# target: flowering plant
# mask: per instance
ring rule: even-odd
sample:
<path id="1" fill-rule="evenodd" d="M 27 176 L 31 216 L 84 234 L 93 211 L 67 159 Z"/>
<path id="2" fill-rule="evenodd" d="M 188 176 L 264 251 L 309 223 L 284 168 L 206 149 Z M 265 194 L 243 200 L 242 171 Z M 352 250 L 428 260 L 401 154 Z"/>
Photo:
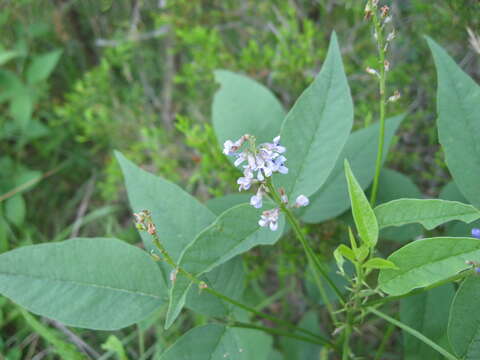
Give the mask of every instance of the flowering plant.
<path id="1" fill-rule="evenodd" d="M 23 247 L 0 255 L 0 292 L 31 311 L 57 320 L 71 326 L 105 330 L 114 330 L 137 323 L 164 307 L 165 329 L 170 328 L 185 307 L 209 317 L 211 321 L 188 331 L 160 355 L 159 359 L 282 359 L 279 349 L 299 360 L 308 345 L 313 358 L 358 359 L 362 354 L 356 341 L 372 318 L 382 319 L 381 326 L 388 324 L 382 338 L 374 343 L 377 351 L 374 359 L 381 359 L 386 345 L 397 327 L 403 332 L 405 358 L 479 359 L 480 313 L 477 309 L 476 295 L 480 290 L 480 240 L 480 231 L 475 227 L 470 238 L 464 225 L 480 219 L 480 191 L 477 183 L 480 172 L 480 156 L 476 134 L 479 127 L 480 89 L 433 40 L 427 39 L 438 71 L 438 92 L 437 97 L 439 138 L 454 181 L 442 194 L 442 199 L 423 199 L 407 177 L 382 167 L 388 145 L 405 115 L 386 119 L 387 105 L 399 99 L 399 91 L 388 92 L 386 80 L 391 67 L 387 58 L 389 46 L 396 36 L 387 6 L 379 8 L 378 1 L 369 0 L 364 17 L 372 22 L 378 50 L 378 69 L 367 68 L 379 84 L 379 122 L 352 132 L 353 104 L 335 33 L 331 37 L 329 49 L 321 71 L 286 115 L 272 92 L 251 79 L 226 71 L 216 71 L 216 77 L 221 86 L 213 102 L 213 125 L 224 152 L 241 171 L 237 183 L 240 192 L 253 190 L 251 196 L 231 195 L 202 204 L 177 186 L 134 165 L 120 153 L 116 155 L 122 169 L 130 202 L 146 251 L 111 238 L 79 238 L 62 242 Z M 314 280 L 307 285 L 316 289 L 310 293 L 311 308 L 298 323 L 279 317 L 247 297 L 241 255 L 256 246 L 273 245 L 283 236 L 291 239 L 291 233 L 300 244 L 307 260 L 306 272 Z M 320 251 L 300 223 L 316 224 L 343 214 L 345 235 L 330 253 Z M 443 225 L 446 236 L 424 237 L 424 229 L 431 230 Z M 273 344 L 274 337 L 285 338 L 292 342 Z M 392 312 L 397 301 L 400 305 L 400 319 Z M 402 195 L 390 196 L 387 190 L 393 188 Z M 418 309 L 423 309 L 425 316 L 420 322 Z M 318 313 L 325 319 L 320 330 Z"/>

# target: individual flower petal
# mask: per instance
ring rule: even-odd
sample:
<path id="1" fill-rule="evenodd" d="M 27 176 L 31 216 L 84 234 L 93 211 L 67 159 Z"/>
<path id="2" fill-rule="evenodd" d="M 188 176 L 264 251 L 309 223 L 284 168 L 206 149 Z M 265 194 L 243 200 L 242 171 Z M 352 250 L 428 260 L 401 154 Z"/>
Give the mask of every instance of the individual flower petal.
<path id="1" fill-rule="evenodd" d="M 253 179 L 249 177 L 240 177 L 239 179 L 238 177 L 237 183 L 239 186 L 239 191 L 246 190 L 248 190 L 251 186 Z"/>
<path id="2" fill-rule="evenodd" d="M 262 202 L 262 196 L 257 193 L 257 194 L 252 196 L 250 200 L 250 204 L 257 209 L 262 207 L 263 203 Z"/>

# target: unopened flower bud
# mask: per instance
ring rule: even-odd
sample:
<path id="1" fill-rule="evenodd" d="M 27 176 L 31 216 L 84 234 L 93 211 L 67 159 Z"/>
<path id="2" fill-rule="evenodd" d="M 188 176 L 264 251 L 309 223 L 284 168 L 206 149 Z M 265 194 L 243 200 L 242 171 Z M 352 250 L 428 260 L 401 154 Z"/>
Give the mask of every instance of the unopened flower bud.
<path id="1" fill-rule="evenodd" d="M 284 188 L 279 188 L 279 191 L 282 203 L 287 204 L 288 202 L 288 197 L 286 193 Z"/>
<path id="2" fill-rule="evenodd" d="M 147 225 L 147 232 L 151 235 L 155 235 L 156 233 L 156 226 L 151 222 L 150 221 Z"/>
<path id="3" fill-rule="evenodd" d="M 395 90 L 394 94 L 388 98 L 388 102 L 395 102 L 399 100 L 401 96 L 400 92 L 397 90 Z"/>
<path id="4" fill-rule="evenodd" d="M 381 14 L 381 17 L 384 18 L 388 15 L 389 11 L 389 7 L 387 5 L 383 5 L 385 6 L 382 6 L 380 10 Z"/>
<path id="5" fill-rule="evenodd" d="M 201 281 L 198 286 L 200 291 L 201 291 L 208 288 L 208 286 L 206 282 L 202 281 Z"/>
<path id="6" fill-rule="evenodd" d="M 479 239 L 480 239 L 480 229 L 478 228 L 473 228 L 471 231 L 471 235 L 476 238 Z"/>
<path id="7" fill-rule="evenodd" d="M 387 60 L 385 60 L 384 63 L 384 68 L 386 72 L 387 70 L 387 73 L 390 69 L 390 62 Z"/>
<path id="8" fill-rule="evenodd" d="M 177 277 L 178 271 L 178 269 L 175 269 L 171 271 L 169 276 L 170 280 L 173 283 L 171 284 L 175 283 Z"/>
<path id="9" fill-rule="evenodd" d="M 296 199 L 296 201 L 294 206 L 297 207 L 304 207 L 309 205 L 309 198 L 304 195 L 299 195 Z"/>
<path id="10" fill-rule="evenodd" d="M 367 67 L 365 70 L 368 74 L 375 75 L 379 77 L 380 77 L 380 76 L 377 70 L 374 69 L 370 67 Z"/>

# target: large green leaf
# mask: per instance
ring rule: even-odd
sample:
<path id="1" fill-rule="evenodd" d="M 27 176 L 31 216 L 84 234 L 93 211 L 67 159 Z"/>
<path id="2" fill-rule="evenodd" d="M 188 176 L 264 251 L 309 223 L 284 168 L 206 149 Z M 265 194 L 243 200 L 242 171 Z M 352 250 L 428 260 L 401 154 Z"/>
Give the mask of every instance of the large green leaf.
<path id="1" fill-rule="evenodd" d="M 243 203 L 249 203 L 252 195 L 247 193 L 238 193 L 236 194 L 227 194 L 227 195 L 211 199 L 206 202 L 206 205 L 214 214 L 219 215 L 230 208 Z"/>
<path id="2" fill-rule="evenodd" d="M 247 251 L 256 245 L 272 245 L 278 240 L 282 233 L 284 222 L 282 217 L 277 231 L 271 231 L 267 228 L 261 227 L 257 224 L 263 210 L 254 208 L 248 204 L 240 204 L 226 211 L 217 218 L 214 223 L 199 234 L 195 239 L 183 252 L 179 261 L 179 266 L 188 272 L 198 277 L 237 255 Z M 170 326 L 179 314 L 185 303 L 186 295 L 191 285 L 190 281 L 185 276 L 179 276 L 171 288 L 169 309 L 167 313 L 166 328 Z"/>
<path id="3" fill-rule="evenodd" d="M 259 142 L 270 142 L 273 138 L 279 134 L 280 128 L 285 115 L 282 106 L 272 93 L 262 85 L 247 77 L 224 70 L 216 70 L 214 79 L 222 85 L 215 95 L 212 107 L 212 121 L 217 138 L 221 144 L 228 139 L 235 140 L 248 133 L 255 136 Z"/>
<path id="4" fill-rule="evenodd" d="M 375 159 L 378 141 L 379 122 L 354 132 L 350 135 L 346 144 L 338 158 L 334 168 L 323 185 L 310 199 L 310 204 L 305 209 L 302 215 L 302 220 L 308 223 L 315 223 L 330 219 L 342 213 L 350 207 L 350 201 L 348 196 L 347 185 L 344 173 L 344 160 L 348 159 L 354 173 L 363 190 L 369 185 L 373 178 L 375 169 Z M 388 154 L 388 148 L 393 137 L 399 125 L 404 118 L 404 115 L 399 115 L 386 121 L 385 140 L 384 154 Z"/>
<path id="5" fill-rule="evenodd" d="M 202 280 L 206 282 L 208 286 L 215 289 L 225 295 L 236 300 L 240 300 L 244 291 L 244 272 L 241 257 L 237 257 L 217 267 L 202 277 Z M 187 296 L 185 306 L 197 312 L 213 317 L 225 317 L 231 312 L 233 305 L 224 301 L 205 291 L 200 291 L 192 287 Z"/>
<path id="6" fill-rule="evenodd" d="M 387 258 L 399 268 L 398 270 L 389 269 L 381 270 L 379 276 L 379 284 L 381 289 L 392 296 L 405 294 L 416 288 L 425 287 L 455 275 L 457 273 L 470 267 L 466 262 L 480 257 L 480 240 L 471 238 L 461 238 L 440 237 L 418 240 L 408 244 L 396 251 Z"/>
<path id="7" fill-rule="evenodd" d="M 159 360 L 223 360 L 227 359 L 232 360 L 241 360 L 266 359 L 271 351 L 272 341 L 271 337 L 259 331 L 248 329 L 232 328 L 217 324 L 208 324 L 208 325 L 197 327 L 189 331 L 181 337 L 159 357 Z"/>
<path id="8" fill-rule="evenodd" d="M 375 212 L 380 228 L 392 226 L 401 226 L 406 224 L 419 223 L 423 225 L 426 229 L 430 230 L 446 222 L 454 220 L 460 220 L 467 223 L 474 221 L 480 218 L 480 212 L 473 206 L 454 201 L 450 201 L 438 199 L 398 199 L 375 207 Z"/>
<path id="9" fill-rule="evenodd" d="M 427 39 L 436 64 L 438 80 L 437 101 L 438 123 L 439 140 L 444 150 L 447 165 L 456 183 L 469 202 L 480 208 L 480 188 L 477 183 L 480 176 L 480 147 L 477 136 L 480 132 L 480 88 L 455 62 L 442 48 L 431 39 Z"/>
<path id="10" fill-rule="evenodd" d="M 375 214 L 368 201 L 361 187 L 352 172 L 349 164 L 347 160 L 345 160 L 345 174 L 348 186 L 348 192 L 350 197 L 352 212 L 355 222 L 357 230 L 364 243 L 373 248 L 377 244 L 379 230 Z"/>
<path id="11" fill-rule="evenodd" d="M 413 328 L 437 343 L 447 343 L 446 334 L 448 318 L 445 316 L 449 311 L 455 292 L 452 284 L 446 284 L 446 285 L 432 289 L 426 292 L 402 299 L 400 303 L 400 320 L 407 325 Z M 442 360 L 443 358 L 439 353 L 421 341 L 405 332 L 403 333 L 404 343 L 404 360 Z"/>
<path id="12" fill-rule="evenodd" d="M 282 337 L 280 341 L 281 346 L 286 359 L 291 360 L 301 360 L 320 359 L 320 352 L 322 347 L 319 345 L 308 343 L 291 338 Z M 299 323 L 299 327 L 318 334 L 322 332 L 319 325 L 318 314 L 316 311 L 310 311 L 305 313 Z M 297 335 L 303 335 L 299 331 Z"/>
<path id="13" fill-rule="evenodd" d="M 480 277 L 473 276 L 466 279 L 460 287 L 454 299 L 450 312 L 450 316 L 448 326 L 448 335 L 451 345 L 458 356 L 466 360 L 476 360 L 480 358 L 480 313 L 478 310 L 478 302 L 480 291 Z"/>
<path id="14" fill-rule="evenodd" d="M 26 71 L 26 76 L 28 83 L 32 84 L 47 79 L 55 67 L 62 53 L 62 50 L 55 50 L 44 54 L 35 56 Z"/>
<path id="15" fill-rule="evenodd" d="M 143 319 L 166 301 L 167 288 L 159 269 L 147 253 L 135 247 L 115 239 L 103 238 L 76 238 L 64 242 L 35 245 L 22 247 L 0 255 L 0 292 L 22 306 L 35 313 L 52 318 L 72 326 L 103 330 L 113 330 L 128 326 Z"/>
<path id="16" fill-rule="evenodd" d="M 152 213 L 152 218 L 156 226 L 161 242 L 172 257 L 177 260 L 184 249 L 197 235 L 201 231 L 215 220 L 215 215 L 207 208 L 190 195 L 174 184 L 141 169 L 128 160 L 120 153 L 116 151 L 116 156 L 121 166 L 125 179 L 125 183 L 132 210 L 136 212 L 147 209 Z M 151 236 L 145 232 L 140 232 L 147 249 L 153 249 Z"/>
<path id="17" fill-rule="evenodd" d="M 279 185 L 284 187 L 291 199 L 301 194 L 309 196 L 316 192 L 326 181 L 334 166 L 348 138 L 353 122 L 353 104 L 344 70 L 336 36 L 333 32 L 327 56 L 320 72 L 311 85 L 304 91 L 286 117 L 281 130 L 282 143 L 287 149 L 286 155 L 287 159 L 286 165 L 289 169 L 288 175 L 277 176 L 276 181 Z"/>
<path id="18" fill-rule="evenodd" d="M 400 198 L 422 198 L 422 194 L 412 180 L 403 174 L 391 169 L 383 168 L 380 174 L 379 182 L 381 185 L 378 190 L 377 197 L 377 203 L 382 204 Z M 409 224 L 399 227 L 393 227 L 381 229 L 380 234 L 380 238 L 401 242 L 409 241 L 413 240 L 422 234 L 423 229 L 420 224 Z"/>

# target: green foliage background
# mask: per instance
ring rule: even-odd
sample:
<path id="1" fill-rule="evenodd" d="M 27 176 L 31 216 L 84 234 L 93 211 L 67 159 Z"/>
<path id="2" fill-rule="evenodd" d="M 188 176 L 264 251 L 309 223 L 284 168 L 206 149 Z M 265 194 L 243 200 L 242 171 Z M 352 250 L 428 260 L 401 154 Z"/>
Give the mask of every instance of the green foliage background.
<path id="1" fill-rule="evenodd" d="M 376 84 L 363 69 L 376 64 L 375 46 L 371 29 L 363 18 L 364 1 L 354 0 L 271 0 L 267 1 L 193 0 L 101 0 L 70 1 L 64 0 L 1 0 L 0 5 L 0 53 L 11 58 L 0 62 L 0 252 L 26 244 L 58 241 L 77 236 L 115 236 L 137 244 L 140 240 L 131 224 L 120 170 L 112 151 L 117 149 L 143 168 L 175 182 L 204 201 L 212 197 L 235 192 L 235 173 L 221 153 L 211 125 L 211 102 L 218 85 L 214 80 L 214 69 L 225 69 L 246 74 L 272 89 L 288 109 L 318 71 L 325 56 L 331 31 L 337 32 L 347 75 L 355 103 L 355 129 L 376 120 Z M 410 113 L 400 128 L 394 149 L 387 160 L 389 167 L 408 175 L 426 195 L 437 195 L 449 178 L 439 146 L 435 126 L 435 68 L 423 35 L 428 35 L 440 42 L 468 74 L 478 81 L 480 77 L 480 57 L 469 44 L 468 28 L 480 29 L 479 5 L 477 0 L 440 0 L 433 3 L 419 0 L 390 2 L 397 35 L 391 53 L 392 70 L 389 76 L 389 92 L 398 89 L 403 97 L 388 110 L 393 114 L 407 109 Z M 0 353 L 8 359 L 29 359 L 36 353 L 53 347 L 46 357 L 52 359 L 63 351 L 65 335 L 57 325 L 38 323 L 5 299 L 0 298 Z M 249 270 L 246 276 L 254 285 L 248 290 L 251 299 L 277 295 L 283 291 L 300 286 L 298 256 L 301 250 L 288 241 L 282 241 L 277 249 L 253 250 L 246 258 Z M 107 334 L 81 331 L 80 335 L 96 350 L 106 342 L 107 358 L 122 353 L 137 359 L 136 329 L 126 329 L 107 341 Z M 139 326 L 151 353 L 161 349 L 188 325 L 205 323 L 205 318 L 185 317 L 166 332 L 153 320 Z M 308 229 L 318 248 L 330 248 L 337 240 L 338 222 L 332 221 L 320 227 L 311 225 Z M 287 317 L 300 318 L 307 302 L 292 291 L 289 300 L 295 307 L 274 299 L 265 306 Z M 53 50 L 62 53 L 47 76 L 40 76 L 49 64 L 33 65 Z M 285 254 L 273 265 L 266 260 L 272 251 Z"/>

